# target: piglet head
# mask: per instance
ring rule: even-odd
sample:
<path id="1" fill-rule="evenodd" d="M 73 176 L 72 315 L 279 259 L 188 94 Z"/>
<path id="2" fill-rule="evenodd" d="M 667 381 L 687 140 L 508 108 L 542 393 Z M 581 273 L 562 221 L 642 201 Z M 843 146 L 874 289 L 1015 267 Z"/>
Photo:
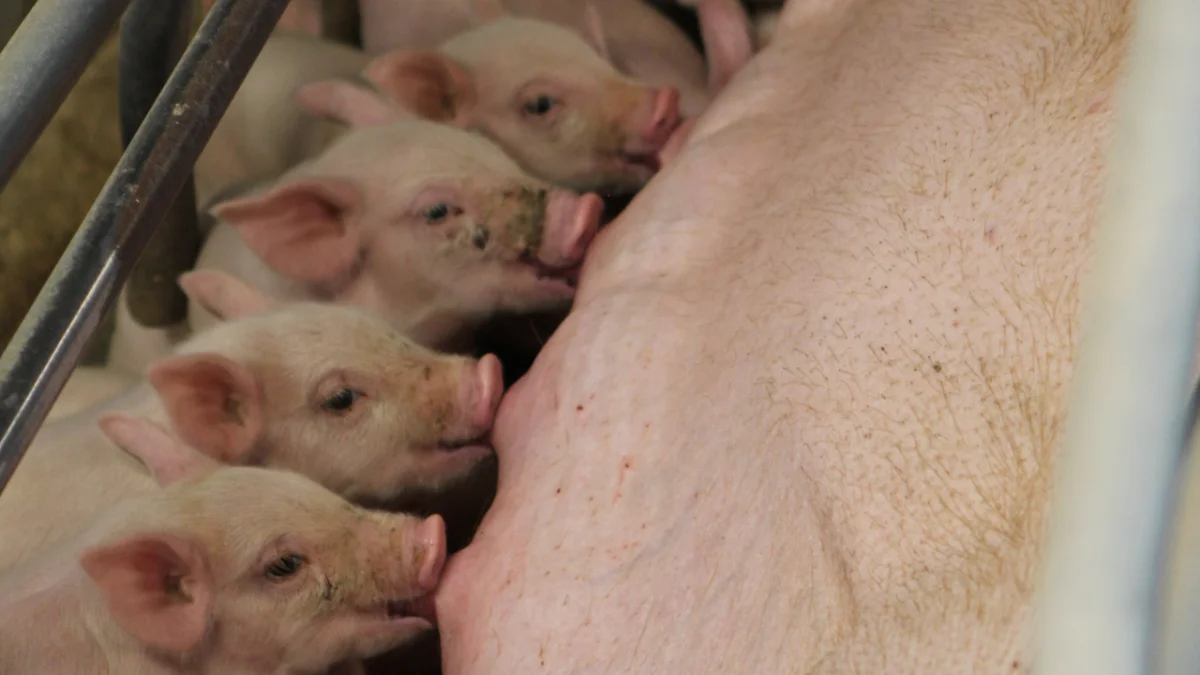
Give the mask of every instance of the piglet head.
<path id="1" fill-rule="evenodd" d="M 426 519 L 361 510 L 313 482 L 294 473 L 251 468 L 224 468 L 196 481 L 182 482 L 126 508 L 113 534 L 85 551 L 79 561 L 115 624 L 148 649 L 190 662 L 201 670 L 216 666 L 236 669 L 250 663 L 263 672 L 320 672 L 349 658 L 367 658 L 399 646 L 432 626 L 433 616 L 428 596 L 438 586 L 446 554 L 444 524 L 438 515 Z"/>
<path id="2" fill-rule="evenodd" d="M 223 463 L 260 465 L 293 470 L 310 477 L 351 500 L 370 504 L 390 503 L 414 489 L 437 490 L 468 473 L 492 453 L 488 438 L 503 391 L 502 367 L 494 355 L 476 359 L 440 354 L 415 344 L 379 316 L 342 305 L 290 304 L 222 323 L 184 343 L 175 354 L 153 363 L 147 373 L 180 439 Z M 228 276 L 215 272 L 195 272 L 232 283 Z M 194 293 L 219 284 L 191 284 Z"/>
<path id="3" fill-rule="evenodd" d="M 433 118 L 462 127 L 482 130 L 530 173 L 552 183 L 584 191 L 636 192 L 658 169 L 657 154 L 679 121 L 679 93 L 672 87 L 653 89 L 622 75 L 608 62 L 597 14 L 590 10 L 587 36 L 538 20 L 505 16 L 486 22 L 450 40 L 436 52 L 398 51 L 380 56 L 364 71 L 367 78 L 413 111 L 439 110 Z"/>
<path id="4" fill-rule="evenodd" d="M 361 128 L 345 136 L 320 157 L 286 175 L 268 189 L 215 206 L 214 213 L 237 230 L 250 249 L 280 275 L 313 287 L 341 303 L 367 306 L 405 324 L 424 344 L 441 345 L 443 336 L 467 329 L 501 311 L 532 312 L 568 307 L 574 295 L 574 272 L 599 225 L 602 204 L 598 196 L 557 189 L 524 173 L 497 145 L 479 135 L 424 121 L 410 120 L 377 127 Z M 438 324 L 428 317 L 441 317 L 444 327 L 413 329 L 414 323 Z"/>

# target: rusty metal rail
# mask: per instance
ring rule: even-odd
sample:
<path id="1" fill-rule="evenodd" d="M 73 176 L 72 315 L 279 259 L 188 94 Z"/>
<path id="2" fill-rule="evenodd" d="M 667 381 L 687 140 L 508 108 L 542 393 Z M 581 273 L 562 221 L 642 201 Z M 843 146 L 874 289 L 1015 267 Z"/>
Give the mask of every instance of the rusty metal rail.
<path id="1" fill-rule="evenodd" d="M 119 118 L 123 148 L 130 145 L 187 46 L 195 3 L 191 1 L 133 0 L 122 19 L 119 61 Z M 194 186 L 190 170 L 184 183 L 136 264 L 125 287 L 125 301 L 133 319 L 145 327 L 164 327 L 179 323 L 186 318 L 187 298 L 176 282 L 179 274 L 193 267 L 202 245 L 202 238 L 198 228 Z"/>
<path id="2" fill-rule="evenodd" d="M 0 491 L 5 487 L 100 322 L 187 179 L 196 160 L 286 6 L 287 0 L 218 0 L 160 93 L 0 360 Z M 40 0 L 0 57 L 0 186 L 6 181 L 53 115 L 125 5 L 122 0 Z M 163 22 L 163 30 L 173 30 L 172 22 Z"/>

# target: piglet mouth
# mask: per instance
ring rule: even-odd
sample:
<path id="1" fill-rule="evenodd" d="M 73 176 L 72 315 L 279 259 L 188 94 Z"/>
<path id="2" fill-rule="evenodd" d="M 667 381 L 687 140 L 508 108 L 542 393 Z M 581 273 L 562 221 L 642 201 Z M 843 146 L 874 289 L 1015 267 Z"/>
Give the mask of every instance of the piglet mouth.
<path id="1" fill-rule="evenodd" d="M 413 618 L 420 619 L 436 624 L 436 612 L 432 594 L 427 594 L 419 597 L 402 600 L 390 600 L 386 602 L 386 615 L 389 620 L 399 620 Z"/>
<path id="2" fill-rule="evenodd" d="M 644 169 L 652 173 L 657 173 L 661 168 L 661 161 L 657 150 L 643 152 L 639 151 L 619 150 L 616 154 L 617 160 L 624 168 L 633 169 Z"/>
<path id="3" fill-rule="evenodd" d="M 572 289 L 577 288 L 582 263 L 564 267 L 557 267 L 546 264 L 528 254 L 521 257 L 521 262 L 531 268 L 539 281 L 553 281 L 560 282 Z"/>
<path id="4" fill-rule="evenodd" d="M 452 452 L 468 448 L 481 446 L 490 447 L 489 437 L 488 432 L 471 438 L 443 440 L 439 441 L 437 445 L 437 449 L 447 452 Z"/>

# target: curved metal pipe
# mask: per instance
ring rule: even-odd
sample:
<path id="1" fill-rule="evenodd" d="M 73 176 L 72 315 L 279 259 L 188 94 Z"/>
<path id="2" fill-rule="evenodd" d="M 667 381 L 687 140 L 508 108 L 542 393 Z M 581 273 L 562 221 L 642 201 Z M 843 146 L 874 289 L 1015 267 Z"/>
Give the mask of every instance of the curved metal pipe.
<path id="1" fill-rule="evenodd" d="M 128 147 L 166 83 L 187 45 L 192 25 L 193 0 L 133 0 L 121 23 L 118 88 L 120 125 L 123 145 Z M 133 319 L 143 326 L 164 327 L 184 321 L 187 311 L 187 298 L 176 282 L 179 274 L 193 267 L 203 242 L 198 228 L 194 187 L 190 167 L 183 186 L 137 262 L 126 285 L 125 301 Z"/>
<path id="2" fill-rule="evenodd" d="M 0 360 L 0 424 L 0 491 L 5 487 L 100 322 L 158 224 L 183 185 L 195 161 L 283 11 L 288 0 L 218 0 L 139 129 Z"/>
<path id="3" fill-rule="evenodd" d="M 1175 494 L 1174 480 L 1186 434 L 1187 406 L 1200 300 L 1200 88 L 1194 65 L 1200 62 L 1200 3 L 1183 0 L 1142 0 L 1134 5 L 1137 13 L 1121 99 L 1121 117 L 1111 154 L 1108 202 L 1097 230 L 1095 261 L 1067 424 L 1060 472 L 1051 515 L 1045 572 L 1042 580 L 1034 670 L 1041 675 L 1131 675 L 1149 672 L 1156 644 L 1157 578 L 1164 550 L 1163 535 Z"/>

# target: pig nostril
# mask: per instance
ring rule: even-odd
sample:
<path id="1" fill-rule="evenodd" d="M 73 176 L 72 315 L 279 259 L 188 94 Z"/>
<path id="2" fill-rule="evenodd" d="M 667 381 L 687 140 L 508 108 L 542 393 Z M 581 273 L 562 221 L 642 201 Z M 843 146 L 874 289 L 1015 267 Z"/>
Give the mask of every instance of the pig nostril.
<path id="1" fill-rule="evenodd" d="M 482 227 L 477 229 L 472 233 L 471 240 L 472 244 L 479 250 L 484 250 L 486 247 L 490 239 L 490 233 L 488 229 Z"/>

